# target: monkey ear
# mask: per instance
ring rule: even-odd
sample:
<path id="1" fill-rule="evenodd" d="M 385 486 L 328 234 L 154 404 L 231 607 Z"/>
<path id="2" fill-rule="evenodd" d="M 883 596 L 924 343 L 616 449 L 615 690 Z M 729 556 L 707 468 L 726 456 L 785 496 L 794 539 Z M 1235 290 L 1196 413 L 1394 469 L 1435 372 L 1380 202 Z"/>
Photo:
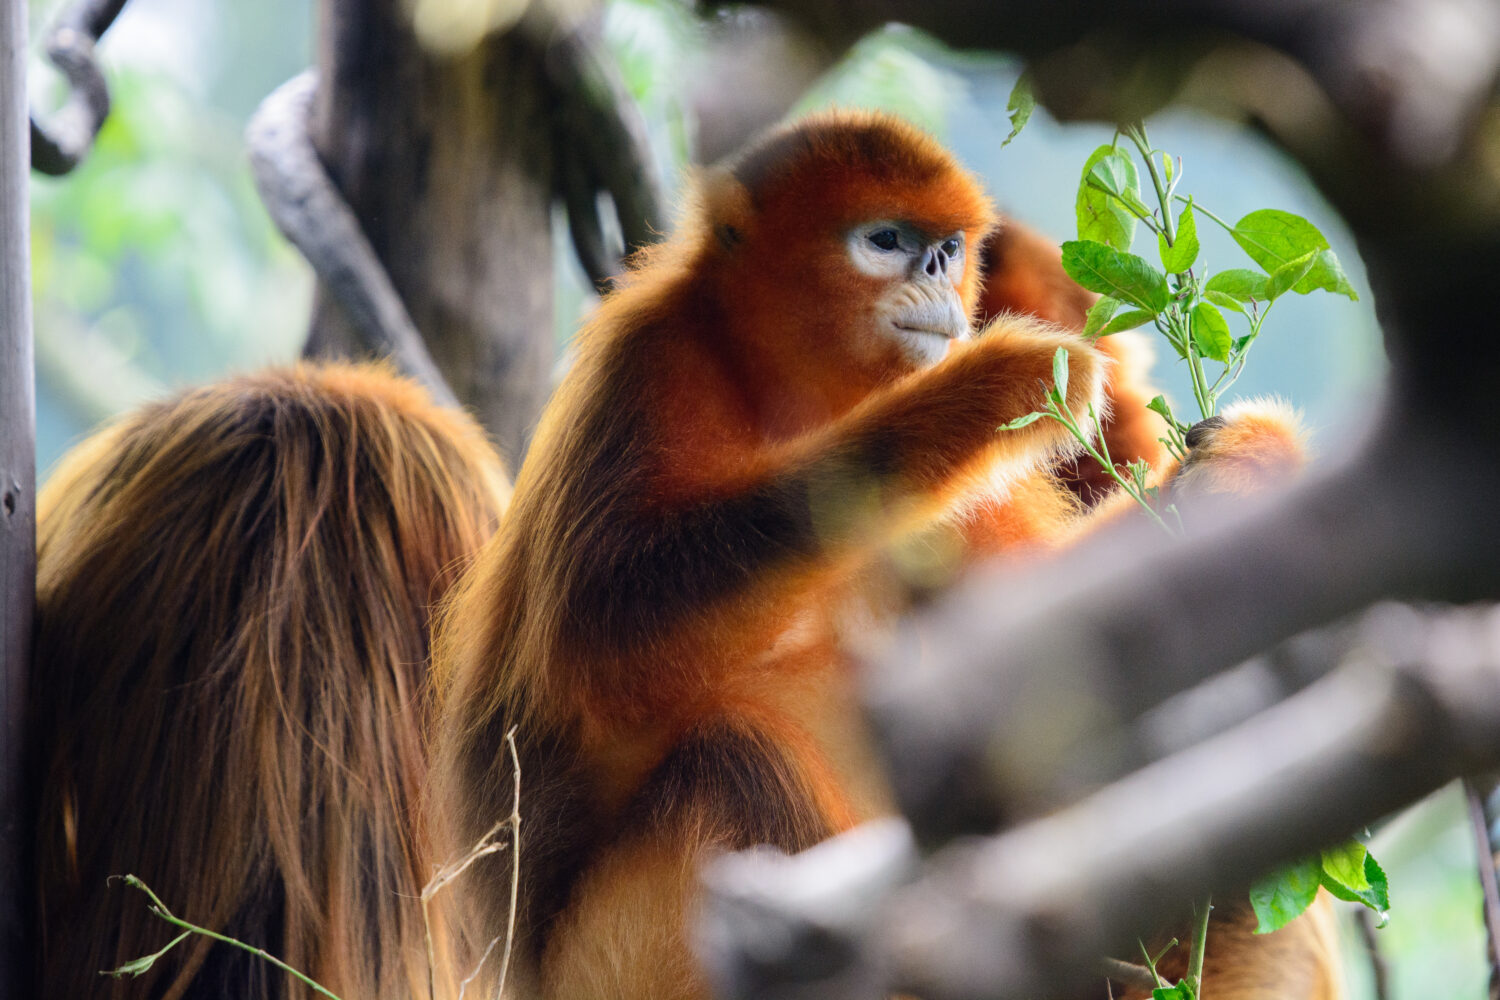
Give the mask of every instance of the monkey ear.
<path id="1" fill-rule="evenodd" d="M 704 172 L 699 181 L 705 220 L 717 241 L 726 252 L 732 252 L 748 233 L 754 214 L 753 202 L 749 191 L 730 170 L 722 167 L 713 167 Z"/>

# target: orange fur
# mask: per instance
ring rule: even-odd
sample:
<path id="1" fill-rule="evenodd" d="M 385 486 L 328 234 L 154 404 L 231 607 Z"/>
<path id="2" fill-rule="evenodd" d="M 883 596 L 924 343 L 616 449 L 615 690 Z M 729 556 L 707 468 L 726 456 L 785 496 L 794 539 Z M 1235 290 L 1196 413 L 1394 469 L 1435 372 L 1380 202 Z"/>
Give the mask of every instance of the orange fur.
<path id="1" fill-rule="evenodd" d="M 1285 481 L 1305 464 L 1305 436 L 1300 428 L 1300 419 L 1293 408 L 1283 400 L 1268 398 L 1236 401 L 1222 411 L 1224 426 L 1204 428 L 1174 481 L 1176 488 L 1206 493 L 1242 494 L 1255 492 L 1273 483 Z"/>
<path id="2" fill-rule="evenodd" d="M 421 734 L 429 609 L 493 529 L 509 489 L 497 460 L 472 420 L 432 405 L 418 387 L 377 368 L 306 367 L 239 378 L 144 408 L 86 440 L 64 459 L 40 497 L 36 676 L 32 709 L 41 795 L 36 841 L 39 938 L 37 995 L 44 998 L 305 998 L 313 993 L 258 959 L 199 937 L 185 941 L 139 978 L 109 979 L 98 973 L 160 949 L 176 932 L 147 911 L 144 895 L 104 881 L 110 875 L 137 873 L 178 915 L 271 951 L 342 995 L 370 1000 L 427 995 L 427 965 L 417 893 L 424 881 L 425 832 L 416 817 L 426 766 Z"/>
<path id="3" fill-rule="evenodd" d="M 522 872 L 517 995 L 664 998 L 703 996 L 687 954 L 685 919 L 695 862 L 707 851 L 767 843 L 793 851 L 887 808 L 856 711 L 841 636 L 891 613 L 890 565 L 934 563 L 948 573 L 970 553 L 1055 545 L 1073 536 L 1082 508 L 1051 470 L 1074 446 L 1050 420 L 997 434 L 998 426 L 1038 408 L 1059 346 L 1070 353 L 1069 409 L 1100 405 L 1109 359 L 1062 328 L 1007 314 L 977 338 L 953 340 L 940 360 L 914 361 L 891 318 L 915 302 L 946 302 L 972 317 L 981 291 L 977 250 L 994 219 L 979 186 L 930 138 L 887 116 L 839 113 L 811 119 L 766 137 L 730 165 L 706 173 L 678 234 L 644 255 L 579 336 L 577 360 L 543 415 L 505 523 L 445 606 L 433 647 L 440 706 L 433 747 L 433 790 L 447 856 L 459 856 L 510 809 L 505 733 L 517 727 L 528 834 Z M 482 859 L 455 889 L 470 961 L 504 933 L 509 915 L 509 860 Z M 895 275 L 864 242 L 886 221 L 917 242 L 923 265 Z M 962 240 L 968 256 L 933 256 Z"/>

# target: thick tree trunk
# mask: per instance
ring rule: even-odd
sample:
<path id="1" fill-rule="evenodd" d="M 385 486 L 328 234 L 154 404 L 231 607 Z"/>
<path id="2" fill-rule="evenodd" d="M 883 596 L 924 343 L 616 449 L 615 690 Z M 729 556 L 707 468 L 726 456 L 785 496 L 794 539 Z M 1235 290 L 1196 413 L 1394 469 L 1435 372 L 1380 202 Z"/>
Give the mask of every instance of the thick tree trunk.
<path id="1" fill-rule="evenodd" d="M 446 57 L 422 50 L 399 0 L 324 0 L 321 9 L 320 84 L 312 122 L 313 139 L 327 168 L 355 212 L 442 372 L 460 399 L 475 410 L 513 465 L 519 462 L 537 413 L 549 390 L 553 312 L 551 215 L 553 161 L 539 48 L 515 32 L 487 39 L 465 56 Z M 315 302 L 309 353 L 348 354 L 356 342 L 337 304 L 320 290 Z"/>
<path id="2" fill-rule="evenodd" d="M 26 905 L 31 897 L 25 861 L 30 830 L 27 787 L 22 768 L 24 697 L 29 666 L 34 600 L 35 541 L 33 353 L 31 335 L 28 205 L 29 131 L 25 84 L 27 10 L 23 0 L 0 0 L 0 996 L 19 997 L 29 995 Z"/>

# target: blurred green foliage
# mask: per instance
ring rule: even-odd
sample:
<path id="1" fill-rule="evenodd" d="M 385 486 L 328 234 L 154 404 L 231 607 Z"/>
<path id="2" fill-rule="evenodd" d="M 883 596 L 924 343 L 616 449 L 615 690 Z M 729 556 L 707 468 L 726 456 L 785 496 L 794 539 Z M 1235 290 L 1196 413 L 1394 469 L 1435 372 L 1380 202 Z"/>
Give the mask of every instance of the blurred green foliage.
<path id="1" fill-rule="evenodd" d="M 32 175 L 33 285 L 38 371 L 38 464 L 45 471 L 67 442 L 114 412 L 175 386 L 295 356 L 305 326 L 311 283 L 306 267 L 274 232 L 252 187 L 240 135 L 253 100 L 247 99 L 245 73 L 234 66 L 252 58 L 253 48 L 236 56 L 207 51 L 189 30 L 194 22 L 174 0 L 145 0 L 129 6 L 100 48 L 113 94 L 112 112 L 86 161 L 72 174 L 58 179 Z M 304 29 L 287 45 L 286 24 L 308 21 L 306 0 L 274 0 L 254 18 L 240 14 L 213 32 L 215 45 L 226 45 L 229 27 L 250 32 L 244 43 L 273 53 L 271 72 L 291 76 L 306 63 L 309 39 Z M 46 110 L 60 100 L 62 83 L 40 62 L 32 72 L 33 105 Z M 33 31 L 39 44 L 46 20 L 33 4 Z M 258 86 L 272 86 L 280 80 L 261 71 Z"/>
<path id="2" fill-rule="evenodd" d="M 133 0 L 100 49 L 115 95 L 115 111 L 87 163 L 66 179 L 34 177 L 33 202 L 40 464 L 44 470 L 67 443 L 107 414 L 176 385 L 294 355 L 305 331 L 311 282 L 305 267 L 273 231 L 254 196 L 239 135 L 259 98 L 308 64 L 313 16 L 309 0 Z M 1041 108 L 1016 142 L 1000 150 L 1010 126 L 1005 103 L 1019 67 L 1003 57 L 955 55 L 910 30 L 891 28 L 861 42 L 798 105 L 797 111 L 834 104 L 884 107 L 938 132 L 985 179 L 1004 210 L 1061 240 L 1072 235 L 1077 177 L 1088 152 L 1111 136 L 1104 125 L 1058 125 Z M 1230 218 L 1271 204 L 1307 216 L 1329 237 L 1362 297 L 1358 306 L 1322 295 L 1282 305 L 1239 389 L 1248 394 L 1279 391 L 1307 410 L 1315 425 L 1331 426 L 1366 407 L 1384 363 L 1364 275 L 1348 233 L 1290 162 L 1244 128 L 1186 111 L 1151 121 L 1152 138 L 1183 157 L 1188 189 Z M 1389 871 L 1393 905 L 1390 926 L 1377 935 L 1393 961 L 1396 1000 L 1480 1000 L 1485 973 L 1473 851 L 1456 797 L 1447 792 L 1378 833 L 1374 847 Z M 612 0 L 604 27 L 627 84 L 645 112 L 664 178 L 682 184 L 693 140 L 687 97 L 703 33 L 677 0 Z M 558 220 L 557 259 L 558 340 L 565 340 L 592 304 Z M 1239 250 L 1205 226 L 1202 257 L 1215 267 L 1239 266 Z M 1365 962 L 1353 935 L 1348 933 L 1352 996 L 1369 996 Z M 41 107 L 58 98 L 58 81 L 38 60 L 31 87 Z M 1179 367 L 1162 360 L 1158 374 L 1179 399 L 1187 397 Z M 53 0 L 31 0 L 32 30 L 39 36 Z M 1337 452 L 1344 432 L 1323 434 L 1324 451 Z"/>

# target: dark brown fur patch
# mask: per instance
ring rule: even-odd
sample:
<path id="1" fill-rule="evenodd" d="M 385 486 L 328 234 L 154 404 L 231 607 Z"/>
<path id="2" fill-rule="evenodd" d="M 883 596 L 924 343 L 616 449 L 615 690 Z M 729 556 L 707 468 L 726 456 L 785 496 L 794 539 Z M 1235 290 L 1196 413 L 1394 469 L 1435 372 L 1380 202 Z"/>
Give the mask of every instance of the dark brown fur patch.
<path id="1" fill-rule="evenodd" d="M 703 724 L 679 742 L 638 794 L 625 826 L 678 827 L 689 814 L 701 818 L 719 848 L 737 850 L 759 845 L 769 845 L 791 853 L 805 849 L 834 833 L 816 806 L 812 788 L 796 763 L 770 737 L 745 723 L 726 721 Z"/>

